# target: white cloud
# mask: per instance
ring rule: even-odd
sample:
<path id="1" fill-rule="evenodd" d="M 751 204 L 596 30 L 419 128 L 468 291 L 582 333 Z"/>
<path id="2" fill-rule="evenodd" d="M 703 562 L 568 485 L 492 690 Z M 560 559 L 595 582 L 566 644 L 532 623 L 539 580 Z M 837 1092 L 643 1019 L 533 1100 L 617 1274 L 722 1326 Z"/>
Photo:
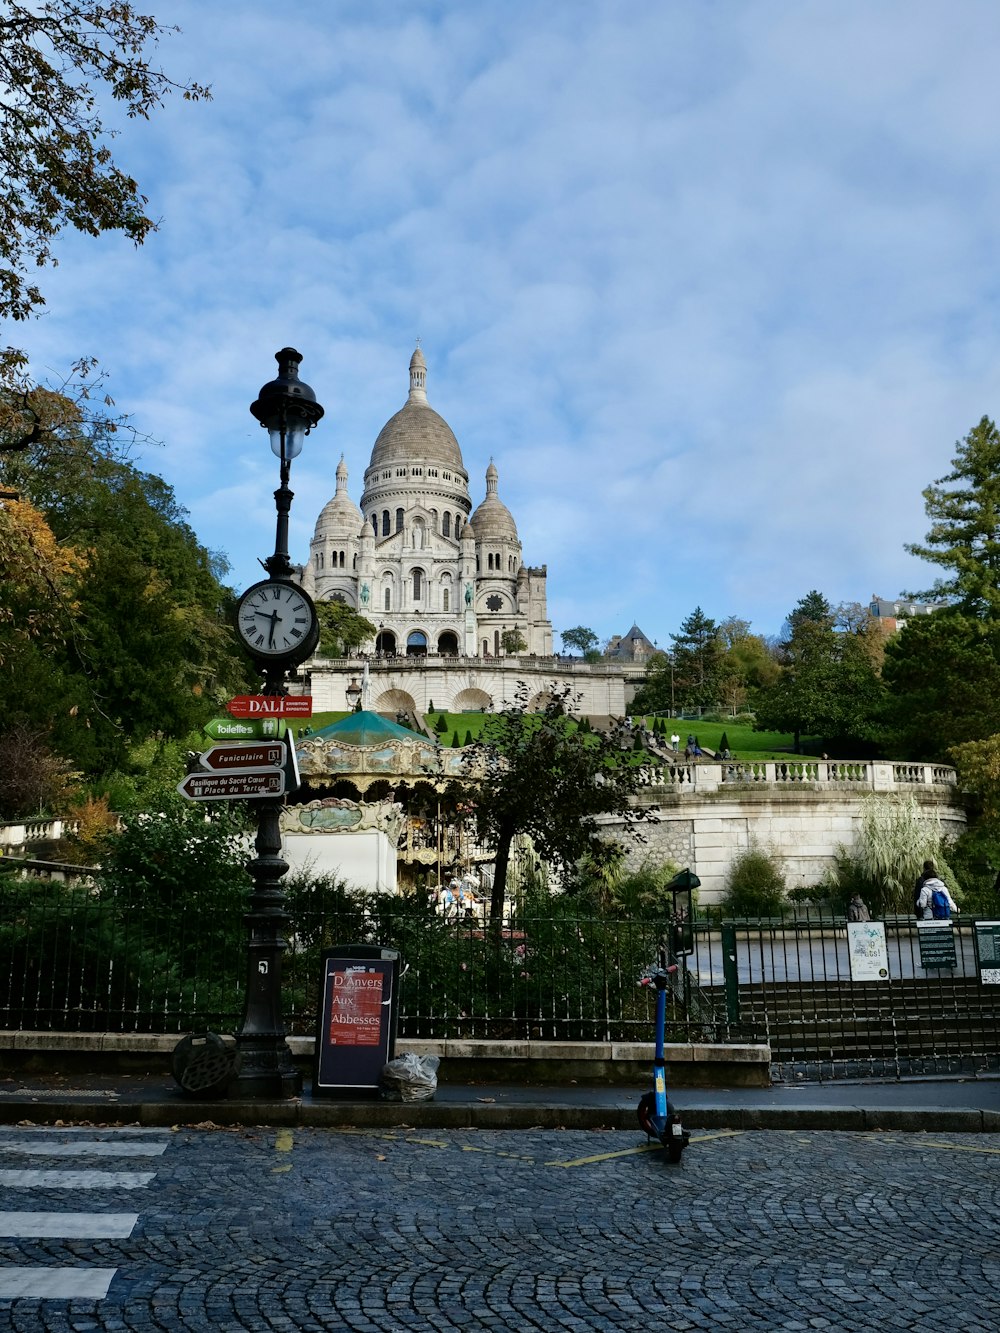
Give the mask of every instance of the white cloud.
<path id="1" fill-rule="evenodd" d="M 931 581 L 901 547 L 924 534 L 921 488 L 946 471 L 953 441 L 998 405 L 995 125 L 1000 14 L 994 3 L 868 0 L 737 0 L 724 7 L 600 0 L 468 5 L 456 0 L 298 5 L 287 10 L 247 0 L 223 23 L 218 5 L 176 0 L 169 16 L 186 30 L 160 50 L 167 69 L 214 84 L 215 102 L 192 107 L 177 100 L 147 125 L 129 126 L 118 144 L 163 225 L 139 252 L 115 238 L 65 238 L 43 321 L 16 331 L 39 367 L 60 370 L 81 352 L 100 355 L 119 406 L 166 444 L 144 461 L 174 485 L 205 545 L 229 550 L 237 583 L 251 582 L 271 538 L 272 457 L 247 408 L 286 342 L 304 352 L 302 372 L 328 410 L 294 470 L 293 555 L 301 558 L 343 450 L 356 500 L 375 434 L 406 397 L 406 362 L 419 333 L 429 362 L 429 397 L 458 433 L 477 502 L 491 454 L 531 563 L 547 563 L 554 627 L 585 622 L 604 636 L 638 622 L 662 643 L 697 603 L 716 618 L 735 612 L 769 633 L 813 585 L 837 602 Z"/>

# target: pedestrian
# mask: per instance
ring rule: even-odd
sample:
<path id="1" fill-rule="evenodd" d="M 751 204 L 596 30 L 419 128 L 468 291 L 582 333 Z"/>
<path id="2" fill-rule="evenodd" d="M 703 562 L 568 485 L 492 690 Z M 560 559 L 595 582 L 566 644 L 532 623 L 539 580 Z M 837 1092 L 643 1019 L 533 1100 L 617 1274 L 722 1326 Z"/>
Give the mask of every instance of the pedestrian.
<path id="1" fill-rule="evenodd" d="M 925 860 L 923 864 L 923 868 L 914 885 L 914 912 L 918 919 L 921 919 L 921 911 L 919 907 L 919 901 L 922 889 L 926 880 L 932 877 L 936 877 L 936 870 L 934 860 Z"/>
<path id="2" fill-rule="evenodd" d="M 847 911 L 847 920 L 850 922 L 867 922 L 871 920 L 870 914 L 868 908 L 859 894 L 855 893 L 850 900 Z"/>
<path id="3" fill-rule="evenodd" d="M 915 906 L 917 919 L 928 919 L 947 920 L 954 913 L 958 913 L 959 909 L 943 881 L 939 878 L 934 861 L 925 861 L 921 885 Z"/>
<path id="4" fill-rule="evenodd" d="M 671 748 L 675 751 L 679 751 L 680 741 L 680 736 L 675 731 L 670 738 Z"/>

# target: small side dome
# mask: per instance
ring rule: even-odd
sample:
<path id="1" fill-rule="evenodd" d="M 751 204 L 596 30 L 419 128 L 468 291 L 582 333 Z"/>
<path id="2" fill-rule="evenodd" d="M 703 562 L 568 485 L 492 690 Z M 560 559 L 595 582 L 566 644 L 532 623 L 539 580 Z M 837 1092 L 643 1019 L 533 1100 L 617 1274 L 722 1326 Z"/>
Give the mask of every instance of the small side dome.
<path id="1" fill-rule="evenodd" d="M 316 539 L 327 536 L 356 535 L 363 520 L 360 509 L 350 498 L 347 492 L 347 467 L 342 455 L 336 471 L 337 485 L 335 494 L 324 507 L 317 520 L 315 534 Z"/>
<path id="2" fill-rule="evenodd" d="M 476 540 L 504 540 L 516 543 L 518 539 L 516 525 L 510 512 L 498 497 L 498 473 L 492 459 L 486 473 L 487 495 L 472 515 L 468 524 L 474 528 Z"/>

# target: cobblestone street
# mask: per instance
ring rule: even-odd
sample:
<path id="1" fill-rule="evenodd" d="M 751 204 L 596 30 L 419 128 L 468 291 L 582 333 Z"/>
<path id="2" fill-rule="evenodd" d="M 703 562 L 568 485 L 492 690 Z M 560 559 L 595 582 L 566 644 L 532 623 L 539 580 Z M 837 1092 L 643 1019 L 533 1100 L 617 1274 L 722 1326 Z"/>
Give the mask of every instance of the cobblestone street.
<path id="1" fill-rule="evenodd" d="M 669 1167 L 638 1133 L 264 1130 L 47 1130 L 12 1127 L 0 1133 L 2 1204 L 0 1291 L 34 1293 L 0 1301 L 0 1327 L 21 1330 L 260 1330 L 584 1329 L 984 1330 L 996 1328 L 996 1294 L 1000 1273 L 1000 1150 L 993 1136 L 698 1131 L 681 1167 Z"/>

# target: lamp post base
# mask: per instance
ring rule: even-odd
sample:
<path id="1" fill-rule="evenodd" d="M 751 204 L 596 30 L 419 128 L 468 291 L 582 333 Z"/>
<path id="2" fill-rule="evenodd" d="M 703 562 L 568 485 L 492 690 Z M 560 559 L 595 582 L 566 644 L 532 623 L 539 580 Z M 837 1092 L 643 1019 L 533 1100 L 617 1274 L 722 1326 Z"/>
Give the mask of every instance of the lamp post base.
<path id="1" fill-rule="evenodd" d="M 287 1100 L 302 1095 L 302 1074 L 293 1066 L 291 1054 L 283 1034 L 239 1033 L 236 1038 L 240 1059 L 239 1071 L 229 1083 L 228 1095 L 233 1100 Z"/>

